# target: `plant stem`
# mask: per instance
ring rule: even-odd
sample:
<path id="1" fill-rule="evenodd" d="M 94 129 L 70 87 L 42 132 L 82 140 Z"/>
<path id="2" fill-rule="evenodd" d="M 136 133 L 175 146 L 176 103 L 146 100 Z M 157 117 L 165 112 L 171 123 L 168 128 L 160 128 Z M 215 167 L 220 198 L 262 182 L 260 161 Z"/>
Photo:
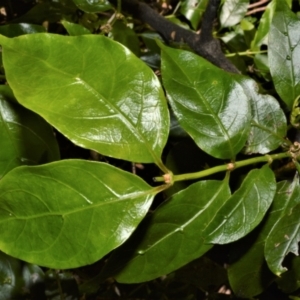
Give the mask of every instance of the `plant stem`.
<path id="1" fill-rule="evenodd" d="M 172 182 L 188 180 L 197 179 L 205 177 L 219 172 L 226 171 L 231 171 L 238 168 L 257 163 L 263 162 L 267 162 L 271 163 L 274 160 L 276 160 L 284 158 L 292 157 L 292 154 L 289 152 L 286 152 L 277 154 L 270 155 L 266 155 L 252 158 L 224 165 L 218 166 L 212 168 L 197 172 L 177 175 L 173 175 L 172 180 Z M 154 181 L 159 182 L 163 182 L 165 181 L 165 177 L 161 176 L 163 177 L 156 177 L 155 176 Z"/>
<path id="2" fill-rule="evenodd" d="M 225 54 L 226 57 L 232 57 L 236 55 L 237 53 L 240 56 L 244 56 L 256 54 L 262 54 L 267 53 L 267 50 L 257 51 L 252 51 L 246 50 L 248 51 L 233 53 Z"/>

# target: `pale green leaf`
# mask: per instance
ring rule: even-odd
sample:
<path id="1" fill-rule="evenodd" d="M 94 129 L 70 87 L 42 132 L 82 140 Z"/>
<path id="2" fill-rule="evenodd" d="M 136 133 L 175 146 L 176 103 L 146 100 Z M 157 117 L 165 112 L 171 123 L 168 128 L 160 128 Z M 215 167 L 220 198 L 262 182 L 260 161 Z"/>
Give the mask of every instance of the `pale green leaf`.
<path id="1" fill-rule="evenodd" d="M 138 177 L 107 164 L 77 160 L 66 160 L 41 166 L 16 168 L 7 174 L 0 182 L 0 249 L 7 254 L 32 263 L 57 269 L 73 268 L 93 263 L 124 242 L 131 234 L 144 217 L 150 206 L 154 195 L 160 190 L 151 187 Z"/>
<path id="2" fill-rule="evenodd" d="M 65 20 L 64 20 L 61 22 L 67 31 L 70 36 L 75 36 L 82 35 L 91 34 L 91 33 L 88 29 L 81 25 L 69 22 Z"/>
<path id="3" fill-rule="evenodd" d="M 242 20 L 246 13 L 249 4 L 249 0 L 225 0 L 225 1 L 221 9 L 220 16 L 219 18 L 221 27 L 226 28 L 224 27 L 229 27 L 233 26 L 237 24 Z"/>
<path id="4" fill-rule="evenodd" d="M 248 99 L 243 89 L 237 81 L 226 72 L 219 69 L 208 62 L 204 59 L 190 52 L 167 47 L 160 44 L 162 49 L 162 77 L 169 101 L 180 124 L 193 139 L 200 148 L 212 156 L 223 159 L 228 158 L 234 158 L 237 153 L 241 150 L 247 140 L 250 127 L 251 112 Z"/>
<path id="5" fill-rule="evenodd" d="M 77 145 L 97 151 L 105 155 L 137 162 L 154 162 L 161 165 L 160 157 L 169 131 L 169 118 L 167 106 L 163 91 L 157 77 L 148 67 L 125 47 L 103 36 L 85 35 L 73 37 L 50 34 L 34 34 L 11 39 L 0 37 L 0 41 L 3 48 L 3 60 L 7 79 L 16 97 L 21 104 L 39 114 Z"/>

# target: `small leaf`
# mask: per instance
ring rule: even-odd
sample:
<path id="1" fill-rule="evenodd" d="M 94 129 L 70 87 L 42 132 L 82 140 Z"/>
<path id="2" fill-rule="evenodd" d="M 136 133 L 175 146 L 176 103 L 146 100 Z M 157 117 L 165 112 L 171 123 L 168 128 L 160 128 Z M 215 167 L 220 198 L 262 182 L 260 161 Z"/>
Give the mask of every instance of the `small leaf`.
<path id="1" fill-rule="evenodd" d="M 272 272 L 279 276 L 279 275 L 288 270 L 286 268 L 281 266 L 284 259 L 290 252 L 296 254 L 294 255 L 299 255 L 298 244 L 300 241 L 300 230 L 299 223 L 300 207 L 300 203 L 295 206 L 291 210 L 281 217 L 272 229 L 266 241 L 265 250 L 265 255 L 268 265 Z"/>
<path id="2" fill-rule="evenodd" d="M 259 22 L 259 26 L 258 27 L 254 38 L 251 43 L 251 50 L 254 51 L 259 51 L 261 46 L 264 45 L 268 45 L 268 37 L 270 28 L 274 13 L 275 13 L 276 1 L 271 1 L 268 5 L 261 18 Z"/>
<path id="3" fill-rule="evenodd" d="M 66 160 L 41 166 L 16 168 L 6 175 L 0 182 L 0 249 L 5 253 L 26 261 L 56 269 L 73 268 L 93 263 L 121 244 L 130 236 L 147 212 L 158 189 L 152 188 L 138 177 L 107 164 L 77 160 Z"/>
<path id="4" fill-rule="evenodd" d="M 206 239 L 206 243 L 211 243 L 226 244 L 237 240 L 245 236 L 259 224 L 263 218 L 271 204 L 275 195 L 276 189 L 276 183 L 274 174 L 267 164 L 263 168 L 251 170 L 244 180 L 241 186 L 224 204 L 219 210 L 213 219 L 207 227 L 205 231 Z"/>
<path id="5" fill-rule="evenodd" d="M 0 175 L 0 179 L 8 172 L 14 168 L 21 165 L 32 165 L 54 161 L 60 158 L 58 146 L 52 128 L 39 116 L 21 106 L 17 103 L 7 101 L 8 96 L 11 100 L 13 96 L 8 86 L 2 86 L 0 90 Z"/>
<path id="6" fill-rule="evenodd" d="M 225 0 L 225 2 L 222 7 L 221 9 L 220 16 L 220 24 L 222 28 L 229 27 L 233 26 L 237 24 L 242 20 L 246 13 L 249 4 L 249 0 Z"/>
<path id="7" fill-rule="evenodd" d="M 239 76 L 239 83 L 243 86 L 244 90 L 247 95 L 251 105 L 252 115 L 251 129 L 249 135 L 244 152 L 247 154 L 257 153 L 264 154 L 276 149 L 285 142 L 284 138 L 287 132 L 287 121 L 284 113 L 277 100 L 270 95 L 265 95 L 258 93 L 258 86 L 255 81 L 249 78 Z"/>
<path id="8" fill-rule="evenodd" d="M 185 16 L 186 19 L 189 20 L 194 30 L 198 29 L 199 24 L 202 16 L 207 6 L 208 0 L 185 0 L 181 2 L 180 11 L 180 13 Z"/>
<path id="9" fill-rule="evenodd" d="M 107 11 L 107 10 L 112 9 L 112 5 L 106 0 L 73 0 L 74 3 L 82 10 L 89 13 L 95 13 Z"/>
<path id="10" fill-rule="evenodd" d="M 269 64 L 271 73 L 276 90 L 289 109 L 291 110 L 294 101 L 300 94 L 300 67 L 299 63 L 300 55 L 300 22 L 297 16 L 290 10 L 285 1 L 276 1 L 276 11 L 274 15 L 269 35 Z"/>
<path id="11" fill-rule="evenodd" d="M 125 47 L 103 36 L 85 35 L 73 37 L 50 34 L 37 34 L 22 36 L 14 39 L 0 38 L 3 48 L 3 58 L 7 79 L 16 97 L 21 104 L 36 112 L 49 122 L 77 145 L 97 151 L 102 154 L 122 159 L 138 162 L 154 162 L 160 165 L 161 161 L 160 157 L 169 132 L 169 118 L 167 106 L 163 91 L 158 79 L 150 69 Z"/>
<path id="12" fill-rule="evenodd" d="M 249 133 L 251 116 L 249 103 L 242 87 L 226 72 L 219 69 L 197 55 L 187 51 L 179 50 L 166 47 L 160 43 L 162 50 L 162 77 L 169 101 L 180 124 L 195 141 L 200 148 L 212 156 L 219 158 L 233 158 L 241 150 L 245 143 Z"/>
<path id="13" fill-rule="evenodd" d="M 61 22 L 67 31 L 70 36 L 76 36 L 80 35 L 91 34 L 91 33 L 88 29 L 81 25 L 73 23 L 63 20 Z"/>
<path id="14" fill-rule="evenodd" d="M 150 218 L 146 219 L 128 241 L 113 254 L 105 268 L 103 276 L 114 276 L 118 282 L 129 283 L 136 283 L 150 280 L 169 273 L 181 267 L 194 259 L 199 257 L 211 248 L 211 245 L 205 245 L 202 232 L 218 209 L 230 195 L 230 192 L 227 180 L 223 181 L 212 181 L 200 181 L 190 186 L 186 189 L 174 195 L 157 209 Z"/>

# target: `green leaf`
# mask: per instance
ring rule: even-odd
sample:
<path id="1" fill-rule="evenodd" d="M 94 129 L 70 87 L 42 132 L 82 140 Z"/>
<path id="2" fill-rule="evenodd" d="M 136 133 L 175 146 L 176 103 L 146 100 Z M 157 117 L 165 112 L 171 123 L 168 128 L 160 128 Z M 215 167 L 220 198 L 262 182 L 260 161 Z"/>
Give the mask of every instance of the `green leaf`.
<path id="1" fill-rule="evenodd" d="M 242 20 L 246 13 L 249 4 L 249 0 L 225 0 L 225 2 L 222 7 L 221 10 L 219 20 L 220 18 L 220 24 L 222 28 L 229 27 L 233 26 L 237 24 Z"/>
<path id="2" fill-rule="evenodd" d="M 180 50 L 169 48 L 160 44 L 162 51 L 162 77 L 169 101 L 180 124 L 195 141 L 200 148 L 212 156 L 223 159 L 232 158 L 241 150 L 245 143 L 249 132 L 251 115 L 249 102 L 242 87 L 226 72 L 214 66 L 199 56 L 187 51 Z"/>
<path id="3" fill-rule="evenodd" d="M 154 196 L 160 188 L 152 188 L 138 177 L 107 164 L 77 160 L 66 160 L 41 166 L 16 168 L 6 175 L 0 182 L 0 248 L 3 252 L 23 260 L 56 269 L 73 268 L 93 263 L 124 242 L 131 234 L 144 217 L 150 206 Z"/>
<path id="4" fill-rule="evenodd" d="M 18 103 L 8 102 L 7 99 L 11 91 L 8 86 L 2 86 L 0 89 L 0 170 L 0 179 L 8 172 L 14 168 L 21 165 L 29 165 L 49 162 L 60 159 L 58 146 L 52 128 L 39 116 L 17 104 Z"/>
<path id="5" fill-rule="evenodd" d="M 70 36 L 76 36 L 80 35 L 91 34 L 91 33 L 88 29 L 81 25 L 69 22 L 64 20 L 65 21 L 61 21 L 61 22 L 67 31 Z"/>
<path id="6" fill-rule="evenodd" d="M 163 91 L 158 79 L 150 69 L 125 47 L 103 36 L 87 35 L 73 37 L 48 34 L 25 35 L 14 39 L 0 38 L 3 48 L 3 58 L 7 79 L 16 97 L 21 104 L 39 114 L 77 145 L 100 152 L 101 154 L 137 162 L 154 162 L 160 166 L 161 162 L 160 158 L 169 130 L 169 118 L 167 106 Z"/>
<path id="7" fill-rule="evenodd" d="M 287 268 L 282 266 L 282 263 L 284 259 L 290 252 L 296 254 L 294 255 L 299 255 L 298 244 L 300 240 L 299 216 L 300 214 L 300 203 L 299 203 L 283 215 L 274 226 L 268 237 L 266 241 L 265 248 L 265 255 L 268 265 L 272 272 L 278 276 L 287 270 Z"/>
<path id="8" fill-rule="evenodd" d="M 259 224 L 263 218 L 271 204 L 275 195 L 276 189 L 276 183 L 274 174 L 267 164 L 263 168 L 251 170 L 242 183 L 240 188 L 221 206 L 214 217 L 205 230 L 205 238 L 207 243 L 211 243 L 226 244 L 237 240 L 245 236 Z"/>
<path id="9" fill-rule="evenodd" d="M 261 18 L 260 17 L 259 25 L 256 32 L 255 36 L 251 44 L 251 50 L 254 51 L 259 51 L 261 46 L 264 45 L 268 45 L 268 37 L 271 24 L 275 12 L 276 2 L 277 1 L 271 1 L 264 12 Z"/>
<path id="10" fill-rule="evenodd" d="M 251 129 L 249 134 L 244 153 L 248 154 L 257 153 L 264 154 L 276 149 L 285 142 L 284 138 L 287 132 L 287 121 L 284 113 L 277 100 L 270 95 L 263 95 L 258 92 L 258 86 L 255 81 L 249 78 L 239 76 L 239 82 L 243 87 L 245 92 L 250 100 L 252 115 Z"/>
<path id="11" fill-rule="evenodd" d="M 150 218 L 146 219 L 128 241 L 121 247 L 114 252 L 105 268 L 103 276 L 114 276 L 118 282 L 129 283 L 136 283 L 150 280 L 169 273 L 177 269 L 202 255 L 212 247 L 211 245 L 205 245 L 202 232 L 218 209 L 230 195 L 228 181 L 212 181 L 200 181 L 190 186 L 186 189 L 174 195 L 157 209 Z"/>
<path id="12" fill-rule="evenodd" d="M 289 109 L 291 109 L 294 101 L 300 94 L 300 67 L 299 63 L 300 55 L 300 22 L 297 16 L 290 10 L 285 1 L 276 1 L 276 11 L 274 15 L 269 35 L 269 64 L 271 73 L 276 90 Z"/>
<path id="13" fill-rule="evenodd" d="M 46 31 L 44 27 L 43 26 L 30 24 L 25 23 L 21 23 L 19 24 L 14 24 L 4 25 L 0 26 L 0 34 L 9 37 L 16 37 L 25 34 L 29 34 L 45 32 Z"/>
<path id="14" fill-rule="evenodd" d="M 112 7 L 110 3 L 106 0 L 73 0 L 74 3 L 82 10 L 86 12 L 93 13 L 103 12 L 108 10 L 112 9 Z"/>
<path id="15" fill-rule="evenodd" d="M 194 30 L 198 29 L 199 24 L 203 14 L 204 13 L 207 6 L 208 0 L 185 0 L 181 2 L 180 13 L 185 16 L 186 19 L 189 20 Z"/>

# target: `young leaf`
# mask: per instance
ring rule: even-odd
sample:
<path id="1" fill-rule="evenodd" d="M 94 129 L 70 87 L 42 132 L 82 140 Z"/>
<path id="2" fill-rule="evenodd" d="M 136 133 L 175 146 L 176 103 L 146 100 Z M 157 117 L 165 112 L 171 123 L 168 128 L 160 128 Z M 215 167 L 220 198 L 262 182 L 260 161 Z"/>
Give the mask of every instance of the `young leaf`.
<path id="1" fill-rule="evenodd" d="M 108 10 L 111 9 L 112 9 L 112 5 L 106 0 L 73 0 L 73 1 L 78 7 L 80 9 L 86 12 L 93 13 L 103 12 Z"/>
<path id="2" fill-rule="evenodd" d="M 64 26 L 70 36 L 75 36 L 82 35 L 91 34 L 91 33 L 88 29 L 81 25 L 73 23 L 64 20 L 62 21 L 61 22 L 63 26 Z"/>
<path id="3" fill-rule="evenodd" d="M 223 181 L 215 181 L 201 181 L 191 185 L 186 189 L 174 195 L 166 202 L 158 208 L 150 218 L 146 219 L 128 241 L 113 254 L 105 268 L 103 276 L 114 276 L 118 282 L 129 283 L 136 283 L 150 280 L 169 273 L 188 263 L 194 259 L 199 257 L 211 248 L 211 245 L 205 245 L 202 231 L 208 224 L 212 216 L 230 195 L 230 192 L 227 180 Z"/>
<path id="4" fill-rule="evenodd" d="M 289 109 L 291 110 L 294 101 L 300 94 L 300 64 L 298 63 L 300 58 L 300 22 L 297 16 L 293 13 L 291 11 L 285 1 L 276 1 L 276 10 L 273 18 L 269 36 L 269 60 L 270 70 L 276 90 Z"/>
<path id="5" fill-rule="evenodd" d="M 294 255 L 299 255 L 298 244 L 300 241 L 300 231 L 299 224 L 300 206 L 300 202 L 288 212 L 280 218 L 273 228 L 268 237 L 266 241 L 265 248 L 265 255 L 268 265 L 272 272 L 279 276 L 283 272 L 287 271 L 287 268 L 283 267 L 282 263 L 284 259 L 290 252 L 296 254 Z"/>
<path id="6" fill-rule="evenodd" d="M 95 150 L 105 155 L 137 162 L 156 162 L 159 166 L 161 153 L 166 141 L 169 129 L 169 116 L 164 94 L 158 79 L 150 69 L 125 47 L 103 36 L 87 35 L 72 37 L 62 36 L 51 34 L 37 34 L 22 36 L 11 40 L 0 35 L 0 42 L 3 47 L 3 58 L 7 79 L 16 97 L 21 104 L 43 116 L 46 120 L 79 146 Z"/>
<path id="7" fill-rule="evenodd" d="M 219 69 L 208 62 L 204 59 L 190 52 L 167 47 L 160 44 L 162 51 L 162 77 L 169 101 L 180 124 L 195 141 L 200 148 L 212 156 L 223 159 L 232 158 L 241 150 L 245 143 L 249 133 L 251 113 L 248 99 L 244 92 L 243 88 L 226 72 Z"/>
<path id="8" fill-rule="evenodd" d="M 251 170 L 244 180 L 241 186 L 224 204 L 218 211 L 210 223 L 205 230 L 205 238 L 207 243 L 211 243 L 226 244 L 237 240 L 245 236 L 259 224 L 263 218 L 271 204 L 275 195 L 276 189 L 276 183 L 274 174 L 267 164 L 263 168 Z"/>
<path id="9" fill-rule="evenodd" d="M 17 103 L 6 101 L 11 91 L 8 86 L 3 86 L 0 90 L 0 175 L 0 179 L 8 172 L 14 168 L 21 165 L 32 165 L 54 161 L 60 158 L 58 146 L 52 128 L 39 116 L 21 106 Z"/>
<path id="10" fill-rule="evenodd" d="M 225 0 L 225 2 L 222 7 L 221 9 L 220 18 L 220 24 L 222 28 L 229 27 L 233 26 L 237 24 L 242 20 L 246 13 L 249 4 L 249 0 Z"/>
<path id="11" fill-rule="evenodd" d="M 243 152 L 247 154 L 257 153 L 264 154 L 276 149 L 285 142 L 284 138 L 287 132 L 287 121 L 284 113 L 277 100 L 270 95 L 265 95 L 258 93 L 258 86 L 255 81 L 249 78 L 238 76 L 237 78 L 242 86 L 250 101 L 252 114 L 251 128 L 246 145 Z"/>
<path id="12" fill-rule="evenodd" d="M 41 166 L 16 168 L 6 175 L 0 182 L 0 248 L 3 252 L 23 260 L 52 268 L 72 268 L 93 263 L 124 242 L 131 234 L 144 217 L 152 202 L 153 197 L 160 190 L 151 187 L 138 177 L 107 164 L 77 160 L 66 160 Z"/>

